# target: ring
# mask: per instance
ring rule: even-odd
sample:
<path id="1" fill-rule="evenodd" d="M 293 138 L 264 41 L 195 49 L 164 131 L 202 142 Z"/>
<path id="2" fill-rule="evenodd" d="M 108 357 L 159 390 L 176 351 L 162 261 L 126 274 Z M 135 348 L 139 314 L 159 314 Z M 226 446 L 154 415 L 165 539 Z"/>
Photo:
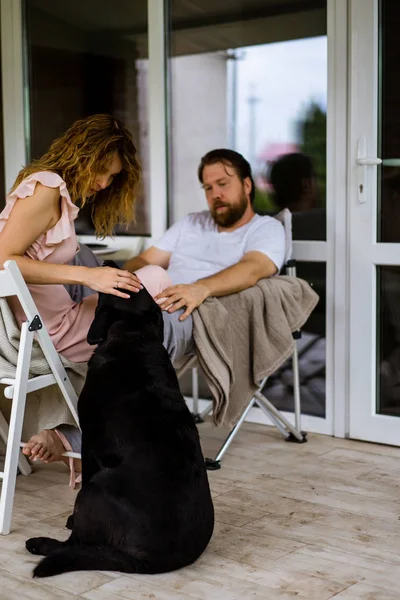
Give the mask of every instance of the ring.
<path id="1" fill-rule="evenodd" d="M 118 289 L 118 283 L 117 281 L 114 287 L 117 289 Z"/>

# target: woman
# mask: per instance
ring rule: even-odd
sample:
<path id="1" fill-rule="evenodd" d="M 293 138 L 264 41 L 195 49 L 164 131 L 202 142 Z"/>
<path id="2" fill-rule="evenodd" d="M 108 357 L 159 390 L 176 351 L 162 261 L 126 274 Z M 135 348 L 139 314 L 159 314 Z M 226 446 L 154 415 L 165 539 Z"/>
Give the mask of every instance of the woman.
<path id="1" fill-rule="evenodd" d="M 154 297 L 171 283 L 164 269 L 149 266 L 138 270 L 136 274 L 113 268 L 77 266 L 69 264 L 79 249 L 74 227 L 74 221 L 81 207 L 90 202 L 96 235 L 103 237 L 111 234 L 117 224 L 129 224 L 134 218 L 134 205 L 141 172 L 131 134 L 120 120 L 107 115 L 95 115 L 77 122 L 63 135 L 52 143 L 47 153 L 21 170 L 7 199 L 6 206 L 0 215 L 0 269 L 9 258 L 16 261 L 28 286 L 57 351 L 74 362 L 87 362 L 94 350 L 86 341 L 87 332 L 93 319 L 98 297 L 95 293 L 75 304 L 64 285 L 78 284 L 96 291 L 129 298 L 127 291 L 136 292 L 144 285 Z M 65 450 L 71 450 L 77 429 L 67 425 L 56 424 L 54 428 L 45 430 L 31 438 L 24 446 L 23 453 L 33 460 L 41 459 L 47 462 L 60 461 Z M 9 302 L 19 326 L 26 319 L 18 300 L 14 298 Z"/>

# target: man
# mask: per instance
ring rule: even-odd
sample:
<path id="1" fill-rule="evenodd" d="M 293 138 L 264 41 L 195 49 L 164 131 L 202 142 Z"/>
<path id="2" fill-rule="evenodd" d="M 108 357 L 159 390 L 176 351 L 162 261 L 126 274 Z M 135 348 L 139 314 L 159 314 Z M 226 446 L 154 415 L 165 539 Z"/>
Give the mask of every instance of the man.
<path id="1" fill-rule="evenodd" d="M 191 312 L 209 296 L 222 296 L 241 291 L 255 285 L 259 279 L 271 276 L 278 272 L 283 264 L 285 252 L 285 239 L 284 230 L 280 222 L 270 217 L 256 215 L 252 206 L 255 190 L 249 163 L 239 154 L 230 150 L 223 149 L 210 151 L 201 160 L 197 175 L 205 191 L 209 210 L 191 214 L 172 226 L 156 244 L 128 261 L 123 268 L 133 271 L 150 264 L 166 268 L 175 285 L 163 291 L 160 305 L 164 311 L 164 345 L 173 363 L 185 355 L 194 352 Z M 78 429 L 68 424 L 57 428 L 66 438 L 75 452 L 80 452 L 81 436 Z M 94 266 L 98 264 L 97 258 L 83 246 L 81 252 L 74 259 L 74 263 Z M 68 290 L 76 302 L 93 290 L 85 290 L 80 286 L 69 286 Z"/>
<path id="2" fill-rule="evenodd" d="M 205 192 L 209 210 L 191 214 L 175 224 L 151 247 L 127 262 L 123 267 L 131 272 L 149 264 L 161 266 L 167 270 L 174 284 L 162 292 L 158 298 L 161 307 L 166 313 L 164 317 L 166 334 L 173 337 L 176 350 L 172 354 L 173 360 L 191 351 L 192 324 L 190 314 L 209 296 L 222 296 L 242 291 L 254 285 L 261 279 L 276 274 L 283 265 L 285 250 L 285 238 L 283 226 L 274 218 L 256 215 L 252 206 L 255 190 L 249 163 L 237 152 L 225 149 L 218 149 L 207 153 L 201 160 L 198 171 L 198 176 Z M 176 311 L 181 312 L 178 322 Z"/>

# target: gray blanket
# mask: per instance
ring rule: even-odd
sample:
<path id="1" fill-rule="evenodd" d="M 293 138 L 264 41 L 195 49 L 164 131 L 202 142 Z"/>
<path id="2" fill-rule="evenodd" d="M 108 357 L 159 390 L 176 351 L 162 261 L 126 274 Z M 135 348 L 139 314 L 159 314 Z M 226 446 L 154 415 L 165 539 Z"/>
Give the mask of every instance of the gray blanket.
<path id="1" fill-rule="evenodd" d="M 23 432 L 23 439 L 25 440 L 45 428 L 51 428 L 64 423 L 75 425 L 75 422 L 69 410 L 62 394 L 58 386 L 54 385 L 28 394 L 25 413 Z M 16 368 L 20 338 L 20 332 L 7 302 L 4 298 L 0 298 L 0 379 L 15 377 Z M 75 363 L 60 355 L 63 364 L 77 393 L 82 389 L 85 380 L 87 369 L 87 363 Z M 39 345 L 35 340 L 33 346 L 30 370 L 30 375 L 34 376 L 47 374 L 51 371 Z M 2 390 L 0 390 L 0 409 L 8 422 L 12 402 L 4 397 Z"/>
<path id="2" fill-rule="evenodd" d="M 217 298 L 213 297 L 208 299 L 193 312 L 194 338 L 198 360 L 214 398 L 213 418 L 216 425 L 234 426 L 263 379 L 277 370 L 292 353 L 293 345 L 292 333 L 301 328 L 318 302 L 318 296 L 306 282 L 298 278 L 278 276 L 272 278 L 260 280 L 257 285 L 239 293 Z"/>

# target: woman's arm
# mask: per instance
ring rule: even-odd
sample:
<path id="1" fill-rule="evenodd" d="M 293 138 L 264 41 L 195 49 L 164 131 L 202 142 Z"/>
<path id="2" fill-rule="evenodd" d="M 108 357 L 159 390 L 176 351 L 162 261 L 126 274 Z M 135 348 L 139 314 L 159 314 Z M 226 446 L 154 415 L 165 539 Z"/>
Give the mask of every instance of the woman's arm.
<path id="1" fill-rule="evenodd" d="M 15 260 L 26 282 L 33 284 L 67 284 L 74 283 L 88 286 L 94 290 L 112 294 L 123 297 L 130 297 L 118 290 L 139 291 L 140 283 L 136 276 L 126 271 L 110 268 L 92 268 L 79 266 L 52 264 L 45 261 L 33 260 L 23 255 L 32 244 L 36 240 L 55 225 L 61 216 L 59 189 L 47 187 L 37 184 L 34 194 L 26 198 L 17 200 L 3 229 L 0 233 L 0 269 L 7 260 Z"/>

